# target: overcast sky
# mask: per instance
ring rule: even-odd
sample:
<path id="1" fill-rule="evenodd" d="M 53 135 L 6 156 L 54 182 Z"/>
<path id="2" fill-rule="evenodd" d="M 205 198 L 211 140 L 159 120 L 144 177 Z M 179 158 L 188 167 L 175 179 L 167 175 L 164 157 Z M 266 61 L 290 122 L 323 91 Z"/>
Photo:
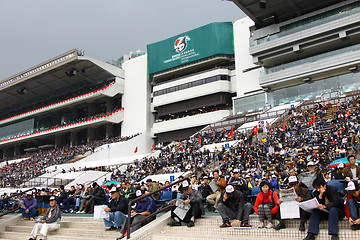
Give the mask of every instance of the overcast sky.
<path id="1" fill-rule="evenodd" d="M 85 55 L 104 61 L 116 59 L 125 54 L 139 49 L 145 51 L 147 45 L 212 22 L 225 21 L 235 21 L 246 16 L 232 1 L 211 0 L 88 0 L 0 0 L 0 81 L 40 63 L 74 48 L 85 50 Z"/>

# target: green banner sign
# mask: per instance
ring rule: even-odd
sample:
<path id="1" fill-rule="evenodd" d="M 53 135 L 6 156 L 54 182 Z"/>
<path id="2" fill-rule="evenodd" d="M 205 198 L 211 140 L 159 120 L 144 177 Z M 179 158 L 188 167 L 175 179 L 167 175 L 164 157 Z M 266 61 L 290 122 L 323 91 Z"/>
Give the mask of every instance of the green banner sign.
<path id="1" fill-rule="evenodd" d="M 147 45 L 149 75 L 159 72 L 191 62 L 212 56 L 221 54 L 224 55 L 234 55 L 233 30 L 233 26 L 231 22 L 221 22 L 217 23 L 212 23 L 201 27 L 175 36 L 162 41 Z"/>

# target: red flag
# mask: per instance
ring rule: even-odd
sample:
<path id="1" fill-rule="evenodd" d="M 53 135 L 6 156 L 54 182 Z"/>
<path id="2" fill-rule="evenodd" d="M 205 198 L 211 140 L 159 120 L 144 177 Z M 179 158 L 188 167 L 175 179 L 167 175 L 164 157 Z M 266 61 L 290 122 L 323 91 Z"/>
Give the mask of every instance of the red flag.
<path id="1" fill-rule="evenodd" d="M 137 153 L 138 151 L 138 147 L 136 147 L 134 151 L 134 153 Z"/>
<path id="2" fill-rule="evenodd" d="M 258 125 L 256 125 L 252 130 L 254 134 L 257 134 L 258 130 Z"/>
<path id="3" fill-rule="evenodd" d="M 233 137 L 234 136 L 234 132 L 232 128 L 231 131 L 231 133 L 227 136 L 229 137 Z"/>
<path id="4" fill-rule="evenodd" d="M 152 152 L 154 149 L 154 145 L 153 143 L 151 150 Z"/>
<path id="5" fill-rule="evenodd" d="M 199 144 L 201 144 L 201 138 L 200 133 L 198 139 Z"/>
<path id="6" fill-rule="evenodd" d="M 311 125 L 315 123 L 315 115 L 313 115 L 312 119 L 309 123 L 309 125 Z"/>
<path id="7" fill-rule="evenodd" d="M 348 116 L 352 115 L 346 110 L 346 112 L 347 116 Z"/>
<path id="8" fill-rule="evenodd" d="M 221 130 L 224 132 L 226 132 L 226 129 L 224 128 Z"/>
<path id="9" fill-rule="evenodd" d="M 36 166 L 36 162 L 34 160 L 34 166 Z"/>
<path id="10" fill-rule="evenodd" d="M 282 129 L 284 132 L 286 128 L 285 121 L 285 120 L 283 122 Z"/>

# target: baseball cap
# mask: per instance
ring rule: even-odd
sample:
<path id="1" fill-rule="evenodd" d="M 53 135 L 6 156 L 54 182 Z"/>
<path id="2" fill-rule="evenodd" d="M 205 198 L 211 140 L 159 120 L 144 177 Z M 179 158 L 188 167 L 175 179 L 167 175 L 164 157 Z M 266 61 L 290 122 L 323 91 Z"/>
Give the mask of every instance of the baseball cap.
<path id="1" fill-rule="evenodd" d="M 232 196 L 235 190 L 233 186 L 231 185 L 227 185 L 229 186 L 226 186 L 225 190 L 227 194 L 227 195 Z"/>
<path id="2" fill-rule="evenodd" d="M 28 191 L 26 195 L 28 196 L 32 196 L 33 195 L 32 191 L 29 191 L 29 193 Z"/>
<path id="3" fill-rule="evenodd" d="M 182 186 L 184 190 L 188 188 L 189 186 L 189 182 L 187 181 L 183 181 L 182 184 Z"/>
<path id="4" fill-rule="evenodd" d="M 116 187 L 112 187 L 110 191 L 109 192 L 111 193 L 118 192 L 117 188 Z"/>
<path id="5" fill-rule="evenodd" d="M 136 197 L 140 197 L 142 195 L 142 191 L 141 190 L 137 190 L 136 193 Z"/>
<path id="6" fill-rule="evenodd" d="M 299 183 L 298 182 L 298 180 L 296 176 L 290 176 L 288 180 L 290 185 L 293 184 Z"/>
<path id="7" fill-rule="evenodd" d="M 359 185 L 357 181 L 350 181 L 345 189 L 349 195 L 350 194 L 351 194 L 358 190 L 359 190 Z"/>
<path id="8" fill-rule="evenodd" d="M 236 173 L 240 173 L 239 169 L 233 169 L 233 171 L 231 172 Z"/>
<path id="9" fill-rule="evenodd" d="M 49 201 L 51 201 L 56 200 L 55 196 L 51 196 L 49 199 Z"/>
<path id="10" fill-rule="evenodd" d="M 336 167 L 339 169 L 341 169 L 345 167 L 346 166 L 342 163 L 341 163 Z"/>
<path id="11" fill-rule="evenodd" d="M 307 164 L 307 166 L 316 166 L 316 163 L 313 161 L 309 161 Z"/>

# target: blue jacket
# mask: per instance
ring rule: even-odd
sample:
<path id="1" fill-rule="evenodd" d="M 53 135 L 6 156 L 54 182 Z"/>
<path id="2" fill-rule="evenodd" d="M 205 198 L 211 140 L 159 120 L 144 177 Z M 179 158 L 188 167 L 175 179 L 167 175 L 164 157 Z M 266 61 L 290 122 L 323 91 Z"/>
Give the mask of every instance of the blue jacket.
<path id="1" fill-rule="evenodd" d="M 35 197 L 31 197 L 33 198 L 30 200 L 27 198 L 26 197 L 23 201 L 26 208 L 27 209 L 30 211 L 31 210 L 35 208 L 36 210 L 37 206 L 37 201 Z"/>
<path id="2" fill-rule="evenodd" d="M 136 202 L 136 206 L 134 210 L 138 213 L 144 212 L 147 211 L 151 213 L 154 213 L 156 211 L 156 207 L 155 200 L 151 197 L 146 197 L 144 201 L 140 201 L 140 200 Z"/>

